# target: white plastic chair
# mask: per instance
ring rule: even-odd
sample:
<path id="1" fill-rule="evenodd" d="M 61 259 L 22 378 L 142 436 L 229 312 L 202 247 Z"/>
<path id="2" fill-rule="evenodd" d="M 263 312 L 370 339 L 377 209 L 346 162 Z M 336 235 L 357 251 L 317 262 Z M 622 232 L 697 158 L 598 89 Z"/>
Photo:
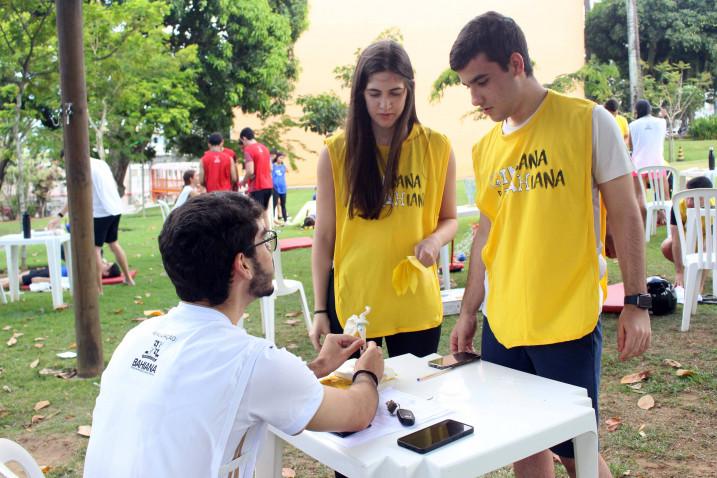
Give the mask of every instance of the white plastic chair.
<path id="1" fill-rule="evenodd" d="M 275 277 L 273 281 L 274 291 L 271 296 L 261 298 L 260 305 L 262 316 L 262 326 L 266 339 L 275 344 L 275 298 L 299 292 L 302 303 L 302 309 L 308 333 L 312 324 L 308 304 L 303 285 L 300 281 L 296 280 L 284 279 L 281 260 L 281 251 L 279 247 L 273 253 Z"/>
<path id="2" fill-rule="evenodd" d="M 7 304 L 7 299 L 4 288 L 1 284 L 0 287 L 0 300 L 3 304 Z"/>
<path id="3" fill-rule="evenodd" d="M 13 441 L 4 438 L 0 438 L 0 476 L 8 478 L 18 478 L 18 476 L 8 468 L 6 464 L 13 461 L 19 465 L 27 478 L 45 478 L 39 466 L 32 456 L 20 445 Z"/>
<path id="4" fill-rule="evenodd" d="M 713 295 L 717 295 L 717 281 L 714 280 L 717 274 L 717 189 L 690 189 L 675 194 L 673 198 L 673 207 L 677 225 L 684 267 L 685 295 L 682 318 L 681 331 L 689 330 L 690 316 L 696 312 L 701 275 L 711 270 L 713 274 Z M 686 222 L 683 224 L 680 211 L 680 202 L 690 200 L 693 206 L 688 203 Z"/>
<path id="5" fill-rule="evenodd" d="M 164 221 L 165 221 L 170 213 L 170 208 L 167 202 L 163 200 L 158 200 L 157 202 L 159 205 L 161 212 L 163 220 Z"/>
<path id="6" fill-rule="evenodd" d="M 679 182 L 679 175 L 676 169 L 668 166 L 649 166 L 641 168 L 637 171 L 641 188 L 642 194 L 646 209 L 645 230 L 645 241 L 648 242 L 651 235 L 657 231 L 657 223 L 658 211 L 662 210 L 665 214 L 666 220 L 669 221 L 669 213 L 672 207 L 672 202 L 668 190 L 666 190 L 666 183 L 671 175 L 674 186 Z M 669 227 L 667 227 L 667 237 L 670 237 L 671 232 Z M 645 185 L 646 178 L 651 189 L 648 190 Z"/>

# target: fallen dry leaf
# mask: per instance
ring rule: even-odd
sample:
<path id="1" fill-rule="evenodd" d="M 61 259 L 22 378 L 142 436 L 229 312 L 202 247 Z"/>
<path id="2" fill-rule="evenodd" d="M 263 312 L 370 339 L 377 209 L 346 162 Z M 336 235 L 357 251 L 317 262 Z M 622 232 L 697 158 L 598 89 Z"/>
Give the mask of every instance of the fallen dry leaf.
<path id="1" fill-rule="evenodd" d="M 643 381 L 650 377 L 651 373 L 649 370 L 639 372 L 635 373 L 624 376 L 620 381 L 621 384 L 631 384 Z"/>
<path id="2" fill-rule="evenodd" d="M 159 316 L 164 315 L 164 312 L 161 310 L 146 310 L 142 313 L 147 317 L 155 317 Z"/>
<path id="3" fill-rule="evenodd" d="M 70 307 L 69 304 L 63 303 L 54 308 L 56 310 L 64 310 L 69 308 Z"/>
<path id="4" fill-rule="evenodd" d="M 34 345 L 33 343 L 33 347 L 38 348 L 42 348 L 46 345 L 43 343 L 35 343 Z"/>
<path id="5" fill-rule="evenodd" d="M 285 315 L 285 317 L 291 318 L 299 316 L 302 313 L 299 311 L 290 311 L 292 312 L 287 312 Z"/>
<path id="6" fill-rule="evenodd" d="M 646 424 L 644 423 L 639 427 L 638 432 L 639 432 L 643 431 L 646 426 Z"/>
<path id="7" fill-rule="evenodd" d="M 138 322 L 142 322 L 148 319 L 147 317 L 138 317 L 130 319 L 132 321 Z"/>
<path id="8" fill-rule="evenodd" d="M 9 325 L 7 325 L 2 328 L 3 331 L 7 331 L 11 329 L 12 327 Z"/>
<path id="9" fill-rule="evenodd" d="M 75 377 L 77 374 L 77 370 L 73 368 L 64 370 L 60 369 L 44 368 L 37 373 L 44 376 L 51 375 L 59 378 L 68 379 Z"/>
<path id="10" fill-rule="evenodd" d="M 47 465 L 40 466 L 40 469 L 43 474 L 47 474 L 51 469 L 52 468 L 48 465 Z"/>
<path id="11" fill-rule="evenodd" d="M 141 295 L 138 295 L 134 296 L 134 299 L 139 300 L 143 299 L 142 298 L 142 296 Z"/>
<path id="12" fill-rule="evenodd" d="M 696 373 L 694 371 L 686 369 L 679 369 L 675 372 L 677 376 L 682 377 L 687 377 L 692 376 Z"/>
<path id="13" fill-rule="evenodd" d="M 241 320 L 248 320 L 250 318 L 250 314 L 246 313 L 244 313 L 241 318 Z"/>
<path id="14" fill-rule="evenodd" d="M 85 437 L 90 437 L 91 433 L 91 425 L 80 425 L 82 426 L 78 426 L 77 433 L 78 434 Z"/>
<path id="15" fill-rule="evenodd" d="M 77 348 L 77 346 L 76 342 L 73 342 L 69 344 L 67 348 L 71 350 Z"/>
<path id="16" fill-rule="evenodd" d="M 24 335 L 24 333 L 14 332 L 10 339 L 7 342 L 7 346 L 9 347 L 14 345 L 17 344 L 18 340 L 17 339 Z"/>
<path id="17" fill-rule="evenodd" d="M 282 468 L 282 478 L 293 478 L 296 476 L 295 471 L 291 468 Z"/>
<path id="18" fill-rule="evenodd" d="M 50 405 L 50 401 L 46 400 L 44 400 L 37 402 L 33 407 L 35 411 L 38 411 L 49 406 Z"/>
<path id="19" fill-rule="evenodd" d="M 135 301 L 134 299 L 134 303 L 138 305 L 142 305 L 144 304 L 143 300 L 139 299 L 136 299 Z"/>
<path id="20" fill-rule="evenodd" d="M 151 293 L 149 292 L 145 292 L 145 297 L 151 297 Z"/>
<path id="21" fill-rule="evenodd" d="M 635 383 L 633 384 L 629 384 L 628 387 L 634 390 L 640 390 L 642 387 L 642 383 Z"/>
<path id="22" fill-rule="evenodd" d="M 32 340 L 36 342 L 47 340 L 47 338 L 45 337 L 36 337 Z"/>
<path id="23" fill-rule="evenodd" d="M 649 395 L 645 395 L 639 399 L 637 403 L 638 407 L 644 410 L 648 410 L 654 407 L 655 406 L 655 402 L 653 397 L 652 396 L 648 394 Z"/>
<path id="24" fill-rule="evenodd" d="M 122 314 L 125 310 L 124 308 L 113 309 L 112 313 L 116 315 Z"/>
<path id="25" fill-rule="evenodd" d="M 3 390 L 8 393 L 12 393 L 12 391 L 11 387 L 7 385 L 3 385 Z"/>
<path id="26" fill-rule="evenodd" d="M 294 319 L 290 319 L 285 321 L 285 323 L 288 325 L 294 326 L 295 325 L 298 323 L 298 320 Z"/>
<path id="27" fill-rule="evenodd" d="M 617 430 L 620 426 L 622 422 L 620 417 L 612 417 L 605 420 L 605 424 L 607 425 L 607 431 L 609 432 L 613 432 Z"/>
<path id="28" fill-rule="evenodd" d="M 631 470 L 625 470 L 627 471 L 623 472 L 621 476 L 625 477 L 630 476 L 631 476 Z"/>
<path id="29" fill-rule="evenodd" d="M 33 425 L 38 423 L 44 419 L 46 417 L 42 415 L 33 415 L 31 419 L 31 424 Z"/>
<path id="30" fill-rule="evenodd" d="M 638 434 L 643 438 L 645 438 L 647 436 L 645 432 L 643 431 L 639 431 Z"/>
<path id="31" fill-rule="evenodd" d="M 674 368 L 681 368 L 682 366 L 680 363 L 674 360 L 670 359 L 664 359 L 663 362 L 663 364 L 667 365 Z"/>
<path id="32" fill-rule="evenodd" d="M 294 349 L 298 348 L 298 345 L 295 343 L 290 343 L 288 344 L 287 344 L 286 348 L 292 350 L 290 349 Z"/>
<path id="33" fill-rule="evenodd" d="M 30 363 L 29 367 L 32 369 L 36 368 L 39 364 L 40 359 L 38 358 L 36 359 Z"/>

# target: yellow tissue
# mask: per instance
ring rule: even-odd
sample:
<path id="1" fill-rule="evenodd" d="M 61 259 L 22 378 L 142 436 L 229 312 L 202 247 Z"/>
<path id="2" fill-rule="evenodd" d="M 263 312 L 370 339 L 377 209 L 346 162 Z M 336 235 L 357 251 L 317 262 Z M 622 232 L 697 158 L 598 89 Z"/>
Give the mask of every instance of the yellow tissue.
<path id="1" fill-rule="evenodd" d="M 409 289 L 415 294 L 417 288 L 420 275 L 427 268 L 414 256 L 409 256 L 403 260 L 393 269 L 392 276 L 392 283 L 395 293 L 400 296 L 406 294 Z"/>

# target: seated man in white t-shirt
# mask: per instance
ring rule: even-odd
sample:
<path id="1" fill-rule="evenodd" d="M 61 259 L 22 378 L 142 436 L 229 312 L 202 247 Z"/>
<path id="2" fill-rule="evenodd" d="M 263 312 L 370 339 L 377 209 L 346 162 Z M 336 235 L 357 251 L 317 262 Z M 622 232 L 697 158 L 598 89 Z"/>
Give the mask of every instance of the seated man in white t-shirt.
<path id="1" fill-rule="evenodd" d="M 272 294 L 273 251 L 278 243 L 275 232 L 264 229 L 261 207 L 247 197 L 231 191 L 201 195 L 173 212 L 166 220 L 158 242 L 166 272 L 182 301 L 165 315 L 143 322 L 128 333 L 119 345 L 102 377 L 101 389 L 93 414 L 92 433 L 87 450 L 84 474 L 85 478 L 201 477 L 252 476 L 258 451 L 268 424 L 290 435 L 301 433 L 304 429 L 323 431 L 357 431 L 367 427 L 375 415 L 378 401 L 377 384 L 384 371 L 381 351 L 371 341 L 357 362 L 353 385 L 345 390 L 324 387 L 316 379 L 333 371 L 364 344 L 362 340 L 344 335 L 328 335 L 317 358 L 308 364 L 283 349 L 278 349 L 265 339 L 253 337 L 237 325 L 246 307 L 255 299 Z"/>

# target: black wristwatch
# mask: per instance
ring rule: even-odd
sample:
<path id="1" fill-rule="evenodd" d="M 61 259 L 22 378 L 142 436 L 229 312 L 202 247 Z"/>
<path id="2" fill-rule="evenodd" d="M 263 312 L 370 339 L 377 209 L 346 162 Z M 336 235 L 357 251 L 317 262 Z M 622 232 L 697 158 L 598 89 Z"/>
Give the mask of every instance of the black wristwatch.
<path id="1" fill-rule="evenodd" d="M 634 305 L 641 309 L 650 309 L 652 305 L 652 298 L 650 294 L 636 294 L 625 296 L 624 301 L 624 305 Z"/>

